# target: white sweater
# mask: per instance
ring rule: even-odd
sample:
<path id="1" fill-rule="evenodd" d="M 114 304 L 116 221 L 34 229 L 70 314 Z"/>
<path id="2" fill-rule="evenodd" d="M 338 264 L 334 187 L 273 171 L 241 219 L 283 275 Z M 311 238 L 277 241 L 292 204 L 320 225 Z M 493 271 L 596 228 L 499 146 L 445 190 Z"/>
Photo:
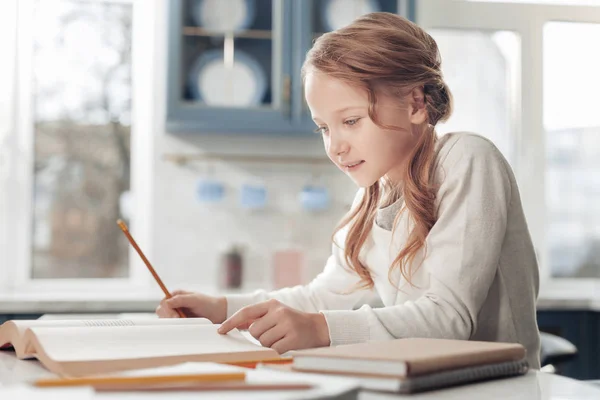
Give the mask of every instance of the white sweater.
<path id="1" fill-rule="evenodd" d="M 422 337 L 511 342 L 521 343 L 526 347 L 531 368 L 539 368 L 540 345 L 535 306 L 539 284 L 537 263 L 514 176 L 509 165 L 494 145 L 483 137 L 467 133 L 445 134 L 437 143 L 435 175 L 439 188 L 437 194 L 438 219 L 426 239 L 426 258 L 413 276 L 412 288 L 395 269 L 391 276 L 396 288 L 388 279 L 389 266 L 404 244 L 412 224 L 404 211 L 393 234 L 375 222 L 370 237 L 361 251 L 360 260 L 370 269 L 374 282 L 374 289 L 347 292 L 359 280 L 357 275 L 346 268 L 342 249 L 334 245 L 323 272 L 309 284 L 270 292 L 260 291 L 251 294 L 227 296 L 229 316 L 244 306 L 272 298 L 304 312 L 322 312 L 326 318 L 332 345 L 410 337 Z M 373 308 L 365 303 L 376 294 L 385 307 Z M 336 242 L 343 247 L 347 230 L 343 229 L 336 235 Z M 362 190 L 357 195 L 354 205 L 362 194 Z M 423 250 L 417 260 L 423 258 Z"/>

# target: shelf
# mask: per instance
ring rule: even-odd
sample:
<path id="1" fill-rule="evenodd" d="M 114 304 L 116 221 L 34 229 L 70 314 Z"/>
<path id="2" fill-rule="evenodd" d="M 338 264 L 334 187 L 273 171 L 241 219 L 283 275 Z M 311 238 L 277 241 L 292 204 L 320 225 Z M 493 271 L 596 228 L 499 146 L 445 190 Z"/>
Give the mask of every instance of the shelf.
<path id="1" fill-rule="evenodd" d="M 225 33 L 219 32 L 213 32 L 200 27 L 188 26 L 183 27 L 183 35 L 187 36 L 210 37 L 228 37 L 241 38 L 260 39 L 264 39 L 271 40 L 273 35 L 272 31 L 268 30 L 248 30 L 236 32 L 229 32 Z"/>
<path id="2" fill-rule="evenodd" d="M 256 155 L 242 155 L 218 153 L 195 154 L 175 153 L 163 154 L 163 159 L 181 165 L 196 161 L 227 161 L 245 163 L 272 163 L 295 164 L 329 164 L 332 162 L 326 157 L 292 156 L 294 155 L 284 156 Z"/>

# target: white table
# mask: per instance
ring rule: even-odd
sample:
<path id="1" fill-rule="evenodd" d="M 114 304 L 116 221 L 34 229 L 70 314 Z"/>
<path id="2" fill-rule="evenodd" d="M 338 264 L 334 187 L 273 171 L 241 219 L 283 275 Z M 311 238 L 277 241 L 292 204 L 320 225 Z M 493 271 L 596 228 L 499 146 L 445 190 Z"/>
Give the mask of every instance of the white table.
<path id="1" fill-rule="evenodd" d="M 396 395 L 363 391 L 357 394 L 359 400 L 401 399 L 405 398 L 416 400 L 435 399 L 448 400 L 479 399 L 492 400 L 496 399 L 529 400 L 541 399 L 548 400 L 564 400 L 568 399 L 595 400 L 600 399 L 600 387 L 573 379 L 536 371 L 532 371 L 525 376 L 473 384 L 407 396 Z M 206 399 L 227 398 L 260 399 L 272 398 L 277 399 L 292 398 L 296 399 L 307 398 L 329 398 L 356 399 L 356 393 L 351 390 L 352 385 L 349 380 L 327 377 L 327 383 L 317 391 L 298 393 L 239 393 L 222 394 L 210 393 L 185 393 L 181 392 L 153 393 L 111 393 L 96 394 L 83 388 L 80 392 L 72 392 L 73 398 L 83 399 L 90 398 L 131 398 Z M 0 398 L 5 398 L 2 391 L 37 378 L 51 376 L 36 360 L 17 360 L 12 352 L 0 351 Z M 39 392 L 39 398 L 48 399 L 51 392 Z M 57 395 L 57 397 L 69 399 L 69 391 Z M 347 393 L 339 397 L 335 397 L 335 393 Z M 34 392 L 26 398 L 36 397 Z"/>
<path id="2" fill-rule="evenodd" d="M 244 392 L 238 391 L 177 392 L 173 391 L 163 392 L 104 392 L 96 393 L 90 388 L 63 388 L 43 389 L 31 387 L 28 383 L 43 377 L 54 377 L 36 360 L 17 360 L 13 352 L 5 351 L 0 351 L 0 399 L 41 399 L 46 400 L 53 399 L 68 400 L 72 398 L 77 400 L 98 399 L 189 399 L 199 400 L 206 399 L 283 400 L 318 399 L 355 400 L 359 389 L 356 381 L 344 378 L 334 378 L 319 376 L 309 378 L 299 374 L 290 374 L 282 371 L 246 369 L 240 367 L 213 365 L 217 367 L 230 369 L 234 371 L 240 370 L 246 372 L 246 381 L 250 383 L 309 383 L 314 386 L 307 390 L 290 390 L 278 391 L 274 390 L 260 391 L 256 390 Z"/>
<path id="3" fill-rule="evenodd" d="M 358 400 L 395 400 L 400 399 L 423 400 L 463 400 L 468 399 L 501 400 L 600 400 L 600 387 L 592 384 L 553 374 L 537 371 L 531 371 L 523 376 L 484 382 L 440 390 L 420 393 L 407 396 L 392 395 L 383 393 L 363 392 L 359 393 Z"/>

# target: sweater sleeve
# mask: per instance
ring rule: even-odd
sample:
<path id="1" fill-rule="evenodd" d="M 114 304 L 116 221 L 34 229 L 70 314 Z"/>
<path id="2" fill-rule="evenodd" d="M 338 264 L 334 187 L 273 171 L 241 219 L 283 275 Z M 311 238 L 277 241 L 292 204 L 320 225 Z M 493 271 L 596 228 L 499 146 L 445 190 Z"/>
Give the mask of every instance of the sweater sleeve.
<path id="1" fill-rule="evenodd" d="M 413 301 L 377 309 L 366 306 L 354 311 L 323 311 L 329 327 L 332 345 L 346 344 L 364 341 L 365 331 L 369 341 L 408 337 L 430 337 L 454 339 L 468 339 L 475 332 L 477 317 L 497 271 L 501 249 L 506 232 L 508 211 L 511 195 L 511 179 L 508 165 L 497 149 L 484 138 L 472 136 L 459 139 L 452 146 L 437 171 L 444 175 L 437 194 L 438 218 L 428 235 L 426 241 L 427 254 L 421 266 L 428 273 L 430 285 L 423 295 Z"/>
<path id="2" fill-rule="evenodd" d="M 228 318 L 242 307 L 273 298 L 293 308 L 307 312 L 317 312 L 323 310 L 350 310 L 375 296 L 374 289 L 356 289 L 356 285 L 359 281 L 358 275 L 346 266 L 343 250 L 343 246 L 347 233 L 347 227 L 336 233 L 335 242 L 332 246 L 332 254 L 328 259 L 323 271 L 312 281 L 306 285 L 301 285 L 269 292 L 263 290 L 259 290 L 249 294 L 238 294 L 226 296 L 227 300 L 227 314 Z M 352 207 L 356 206 L 362 195 L 362 191 L 358 191 Z"/>

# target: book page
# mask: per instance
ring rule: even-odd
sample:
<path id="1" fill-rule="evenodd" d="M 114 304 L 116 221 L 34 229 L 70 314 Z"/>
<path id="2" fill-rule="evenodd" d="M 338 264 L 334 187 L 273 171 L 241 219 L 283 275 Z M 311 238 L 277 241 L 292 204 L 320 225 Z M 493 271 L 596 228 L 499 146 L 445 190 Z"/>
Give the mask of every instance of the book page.
<path id="1" fill-rule="evenodd" d="M 181 364 L 150 368 L 142 368 L 133 370 L 121 371 L 110 374 L 106 374 L 105 376 L 141 377 L 151 376 L 189 375 L 206 374 L 220 374 L 242 372 L 247 371 L 247 368 L 239 367 L 230 365 L 207 362 L 186 362 Z"/>
<path id="2" fill-rule="evenodd" d="M 25 333 L 28 328 L 48 328 L 52 329 L 57 328 L 92 327 L 96 328 L 101 327 L 153 326 L 174 325 L 208 325 L 212 324 L 210 320 L 203 318 L 170 318 L 160 319 L 156 318 L 154 319 L 100 319 L 78 320 L 11 320 L 6 322 L 0 326 L 0 348 L 7 348 L 14 347 L 17 357 L 23 359 L 32 358 L 34 351 L 28 340 L 24 339 Z"/>
<path id="3" fill-rule="evenodd" d="M 56 320 L 52 319 L 46 320 L 15 320 L 7 321 L 6 324 L 12 323 L 17 329 L 19 335 L 23 335 L 27 328 L 40 327 L 57 327 L 87 327 L 126 326 L 185 325 L 212 324 L 211 321 L 205 318 L 169 318 L 141 319 L 87 319 L 73 320 L 69 319 L 61 320 Z"/>
<path id="4" fill-rule="evenodd" d="M 101 328 L 87 327 L 50 328 L 38 327 L 30 328 L 27 334 L 33 334 L 46 355 L 56 362 L 66 362 L 137 359 L 196 355 L 195 361 L 222 361 L 222 355 L 240 353 L 268 353 L 269 357 L 275 358 L 279 356 L 274 350 L 262 347 L 248 341 L 239 331 L 235 330 L 226 335 L 221 335 L 216 331 L 219 325 L 207 324 L 129 326 L 125 328 L 109 326 Z"/>

